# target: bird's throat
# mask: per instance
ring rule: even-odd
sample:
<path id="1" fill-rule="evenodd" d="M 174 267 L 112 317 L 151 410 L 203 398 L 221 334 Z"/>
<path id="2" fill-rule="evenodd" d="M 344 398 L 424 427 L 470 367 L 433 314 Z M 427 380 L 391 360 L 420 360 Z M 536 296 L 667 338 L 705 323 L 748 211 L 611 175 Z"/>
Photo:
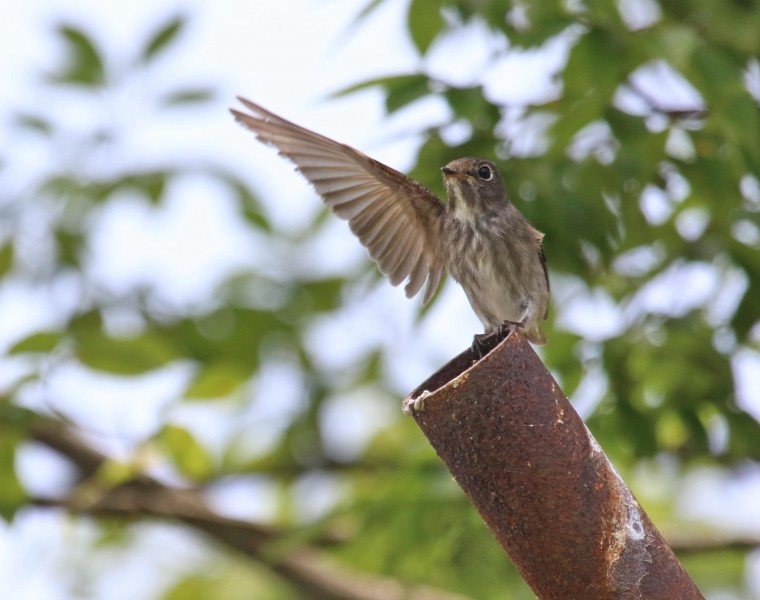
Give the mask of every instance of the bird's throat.
<path id="1" fill-rule="evenodd" d="M 451 215 L 458 220 L 472 223 L 477 219 L 477 208 L 474 204 L 473 199 L 461 185 L 453 184 L 448 184 L 447 190 Z"/>

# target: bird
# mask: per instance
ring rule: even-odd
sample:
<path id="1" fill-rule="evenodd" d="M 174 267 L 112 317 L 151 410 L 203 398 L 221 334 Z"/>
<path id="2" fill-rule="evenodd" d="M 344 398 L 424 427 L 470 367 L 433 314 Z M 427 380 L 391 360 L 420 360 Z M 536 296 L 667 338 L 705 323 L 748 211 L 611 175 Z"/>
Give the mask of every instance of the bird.
<path id="1" fill-rule="evenodd" d="M 426 187 L 404 174 L 351 147 L 291 122 L 242 97 L 237 97 L 247 111 L 229 109 L 235 120 L 253 133 L 258 140 L 277 149 L 280 155 L 290 160 L 337 216 L 347 221 L 351 230 L 368 250 L 371 257 L 394 286 L 404 282 L 406 297 L 413 298 L 424 286 L 423 303 L 427 303 L 435 294 L 445 270 L 462 286 L 472 308 L 484 327 L 484 333 L 475 335 L 473 345 L 499 331 L 503 337 L 505 325 L 515 324 L 529 341 L 535 344 L 547 343 L 540 324 L 548 317 L 550 287 L 542 233 L 533 227 L 508 197 L 503 178 L 492 161 L 474 157 L 458 158 L 441 168 L 448 201 L 442 201 Z"/>

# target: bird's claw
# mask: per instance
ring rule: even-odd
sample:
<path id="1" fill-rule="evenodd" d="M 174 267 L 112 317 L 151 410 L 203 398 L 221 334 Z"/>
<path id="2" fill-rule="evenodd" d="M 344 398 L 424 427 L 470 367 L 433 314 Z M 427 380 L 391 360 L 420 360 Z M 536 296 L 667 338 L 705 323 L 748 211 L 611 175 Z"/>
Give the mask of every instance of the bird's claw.
<path id="1" fill-rule="evenodd" d="M 500 323 L 497 329 L 498 333 L 498 338 L 499 342 L 503 341 L 506 338 L 513 328 L 521 329 L 525 329 L 525 319 L 519 321 L 515 321 L 505 320 Z"/>
<path id="2" fill-rule="evenodd" d="M 493 334 L 487 334 L 475 334 L 473 337 L 473 341 L 471 347 L 471 351 L 476 360 L 476 361 L 482 358 L 495 347 L 496 343 L 493 343 Z"/>
<path id="3" fill-rule="evenodd" d="M 474 335 L 471 350 L 477 361 L 481 359 L 492 350 L 507 337 L 516 328 L 524 328 L 525 324 L 524 320 L 519 322 L 507 320 L 503 320 L 495 330 L 488 333 Z"/>

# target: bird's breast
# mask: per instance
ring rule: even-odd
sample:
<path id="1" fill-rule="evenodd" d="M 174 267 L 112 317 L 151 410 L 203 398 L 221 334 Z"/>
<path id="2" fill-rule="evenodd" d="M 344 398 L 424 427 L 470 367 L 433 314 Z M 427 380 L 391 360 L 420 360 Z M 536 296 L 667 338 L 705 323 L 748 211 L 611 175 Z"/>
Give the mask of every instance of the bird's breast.
<path id="1" fill-rule="evenodd" d="M 539 287 L 545 281 L 541 264 L 538 245 L 535 240 L 516 235 L 497 218 L 469 222 L 454 218 L 448 220 L 444 229 L 447 266 L 451 274 L 462 286 L 475 312 L 488 330 L 505 320 L 520 320 L 526 302 L 534 303 L 545 294 Z"/>

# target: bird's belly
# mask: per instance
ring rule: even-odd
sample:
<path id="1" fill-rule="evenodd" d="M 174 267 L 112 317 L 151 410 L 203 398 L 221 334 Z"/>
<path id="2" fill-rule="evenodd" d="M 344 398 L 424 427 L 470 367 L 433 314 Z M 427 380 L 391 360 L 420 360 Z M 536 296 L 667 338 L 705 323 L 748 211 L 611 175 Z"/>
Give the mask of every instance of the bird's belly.
<path id="1" fill-rule="evenodd" d="M 520 321 L 524 310 L 523 293 L 515 285 L 514 279 L 506 278 L 497 273 L 490 266 L 484 265 L 478 277 L 468 278 L 460 282 L 474 311 L 488 331 L 495 329 L 502 321 Z"/>
<path id="2" fill-rule="evenodd" d="M 488 332 L 494 330 L 504 321 L 525 321 L 526 326 L 535 327 L 542 320 L 546 305 L 545 279 L 537 248 L 534 256 L 516 255 L 514 249 L 501 238 L 486 239 L 474 237 L 469 244 L 453 248 L 448 261 L 449 272 L 462 286 L 474 311 Z"/>

